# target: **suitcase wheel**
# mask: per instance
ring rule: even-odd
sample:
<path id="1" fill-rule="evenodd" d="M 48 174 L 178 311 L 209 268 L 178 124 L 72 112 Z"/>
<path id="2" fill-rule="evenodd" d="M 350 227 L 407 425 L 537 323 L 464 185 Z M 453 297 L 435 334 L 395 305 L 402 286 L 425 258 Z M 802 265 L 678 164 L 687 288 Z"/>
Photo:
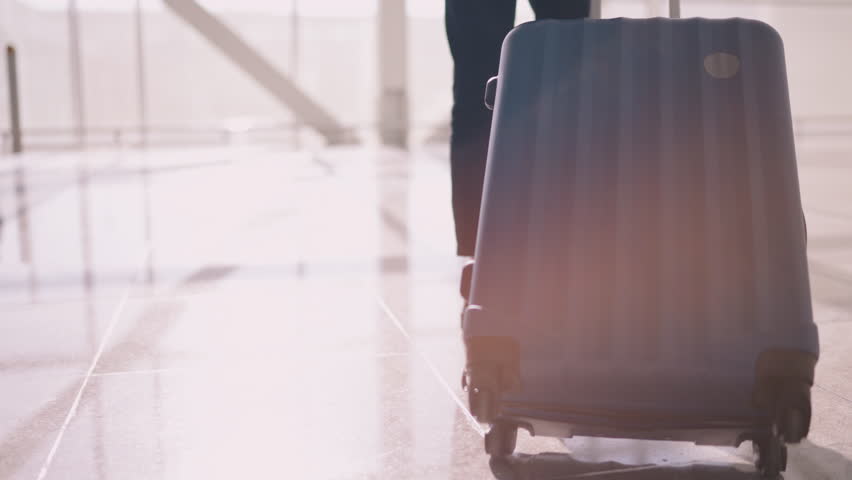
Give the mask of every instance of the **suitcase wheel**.
<path id="1" fill-rule="evenodd" d="M 485 435 L 484 444 L 485 442 L 485 451 L 493 458 L 502 458 L 511 455 L 515 450 L 517 438 L 517 426 L 503 422 L 496 422 Z"/>
<path id="2" fill-rule="evenodd" d="M 779 435 L 777 427 L 773 427 L 772 431 L 759 436 L 753 443 L 756 455 L 755 466 L 762 479 L 771 480 L 778 479 L 781 473 L 786 470 L 787 464 L 787 447 L 784 443 L 783 438 Z"/>

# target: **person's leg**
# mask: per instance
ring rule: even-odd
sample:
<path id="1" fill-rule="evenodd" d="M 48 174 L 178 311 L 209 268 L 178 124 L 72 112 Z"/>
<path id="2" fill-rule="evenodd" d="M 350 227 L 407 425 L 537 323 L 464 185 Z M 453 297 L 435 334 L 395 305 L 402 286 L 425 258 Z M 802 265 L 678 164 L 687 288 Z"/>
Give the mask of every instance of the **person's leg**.
<path id="1" fill-rule="evenodd" d="M 590 0 L 530 0 L 531 6 L 535 14 L 537 20 L 550 19 L 576 19 L 588 17 L 590 12 Z"/>
<path id="2" fill-rule="evenodd" d="M 473 256 L 475 247 L 485 166 L 492 115 L 483 102 L 486 81 L 497 73 L 501 46 L 506 34 L 514 27 L 515 0 L 445 0 L 445 17 L 447 37 L 454 62 L 453 93 L 450 152 L 453 212 L 457 242 L 457 255 L 462 256 Z"/>

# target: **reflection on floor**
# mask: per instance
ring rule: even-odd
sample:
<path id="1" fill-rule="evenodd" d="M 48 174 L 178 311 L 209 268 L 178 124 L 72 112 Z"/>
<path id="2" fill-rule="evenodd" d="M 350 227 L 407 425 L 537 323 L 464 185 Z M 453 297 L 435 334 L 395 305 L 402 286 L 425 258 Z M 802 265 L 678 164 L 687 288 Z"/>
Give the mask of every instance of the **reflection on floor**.
<path id="1" fill-rule="evenodd" d="M 388 478 L 471 479 L 475 478 L 728 479 L 753 478 L 750 448 L 724 449 L 678 444 L 585 439 L 560 440 L 520 436 L 518 457 L 491 466 L 482 451 L 482 429 L 470 418 L 458 380 L 463 357 L 458 329 L 457 260 L 453 255 L 448 172 L 443 148 L 407 153 L 361 148 L 288 153 L 262 145 L 214 149 L 88 152 L 0 157 L 0 392 L 0 478 L 170 479 L 175 478 Z M 809 221 L 812 280 L 824 351 L 814 392 L 815 418 L 810 441 L 792 451 L 787 479 L 852 479 L 852 247 L 851 146 L 800 144 L 802 187 Z"/>

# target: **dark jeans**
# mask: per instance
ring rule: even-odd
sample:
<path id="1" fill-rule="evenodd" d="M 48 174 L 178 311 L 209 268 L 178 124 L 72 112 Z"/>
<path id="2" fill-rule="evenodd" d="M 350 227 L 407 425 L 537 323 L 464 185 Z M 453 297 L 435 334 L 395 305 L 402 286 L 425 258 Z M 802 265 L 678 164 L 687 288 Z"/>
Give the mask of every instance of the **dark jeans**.
<path id="1" fill-rule="evenodd" d="M 453 104 L 451 126 L 451 139 L 450 152 L 452 187 L 452 200 L 457 242 L 457 255 L 473 257 L 476 241 L 485 166 L 491 123 L 491 113 L 483 104 L 485 85 L 488 79 L 497 74 L 502 41 L 514 25 L 516 0 L 446 0 L 445 22 L 450 49 L 454 61 Z M 530 0 L 537 19 L 570 19 L 583 18 L 589 16 L 590 0 Z"/>

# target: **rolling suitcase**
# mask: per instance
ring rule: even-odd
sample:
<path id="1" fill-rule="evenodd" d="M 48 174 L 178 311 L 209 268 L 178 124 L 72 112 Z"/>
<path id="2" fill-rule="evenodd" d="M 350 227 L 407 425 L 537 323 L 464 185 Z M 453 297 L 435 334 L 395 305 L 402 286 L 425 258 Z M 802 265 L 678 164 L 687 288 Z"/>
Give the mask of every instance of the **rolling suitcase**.
<path id="1" fill-rule="evenodd" d="M 505 38 L 498 77 L 488 83 L 494 111 L 473 276 L 463 326 L 467 359 L 463 380 L 475 418 L 492 426 L 485 439 L 486 452 L 496 457 L 512 453 L 519 426 L 534 435 L 683 440 L 701 444 L 730 445 L 754 441 L 759 472 L 771 478 L 786 467 L 786 445 L 806 437 L 811 417 L 810 394 L 818 351 L 818 337 L 811 310 L 804 227 L 799 191 L 782 41 L 777 32 L 763 22 L 741 19 L 620 19 L 545 21 L 520 25 Z"/>

